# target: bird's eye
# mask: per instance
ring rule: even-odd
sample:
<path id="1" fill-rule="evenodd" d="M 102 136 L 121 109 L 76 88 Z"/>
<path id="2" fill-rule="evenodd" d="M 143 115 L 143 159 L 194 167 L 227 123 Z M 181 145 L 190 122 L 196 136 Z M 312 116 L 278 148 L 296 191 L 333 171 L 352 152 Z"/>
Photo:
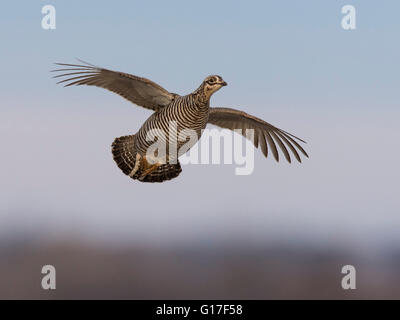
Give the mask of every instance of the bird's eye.
<path id="1" fill-rule="evenodd" d="M 212 84 L 216 81 L 214 79 L 210 79 L 206 82 L 208 82 L 208 84 Z"/>

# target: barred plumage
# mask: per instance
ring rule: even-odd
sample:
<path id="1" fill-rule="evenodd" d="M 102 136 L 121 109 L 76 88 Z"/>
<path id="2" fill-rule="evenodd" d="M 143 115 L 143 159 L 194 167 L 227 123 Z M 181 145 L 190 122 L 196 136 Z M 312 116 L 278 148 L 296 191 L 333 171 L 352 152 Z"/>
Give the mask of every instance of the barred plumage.
<path id="1" fill-rule="evenodd" d="M 155 134 L 167 147 L 166 152 L 167 156 L 171 155 L 168 149 L 174 138 L 178 137 L 179 133 L 186 129 L 194 130 L 196 133 L 199 139 L 201 135 L 201 130 L 205 128 L 208 120 L 209 106 L 207 102 L 200 102 L 192 95 L 187 95 L 189 96 L 178 97 L 167 107 L 159 110 L 149 117 L 139 130 L 137 134 L 138 150 L 143 153 L 145 153 L 153 142 L 152 140 L 148 139 L 148 134 L 152 129 Z M 179 150 L 186 141 L 182 141 L 176 140 L 177 150 Z M 163 134 L 165 134 L 165 138 L 164 140 Z"/>
<path id="2" fill-rule="evenodd" d="M 85 64 L 79 65 L 56 63 L 66 68 L 52 70 L 56 72 L 67 71 L 54 77 L 68 77 L 58 82 L 67 84 L 64 86 L 79 85 L 91 85 L 101 87 L 114 92 L 134 103 L 154 111 L 135 135 L 125 136 L 115 139 L 112 145 L 112 151 L 113 157 L 119 168 L 128 176 L 143 182 L 161 182 L 172 179 L 178 176 L 182 170 L 178 158 L 184 151 L 180 150 L 184 144 L 189 150 L 200 137 L 204 128 L 209 123 L 228 129 L 243 129 L 242 134 L 245 135 L 245 129 L 254 129 L 255 134 L 253 142 L 256 148 L 260 145 L 263 153 L 267 158 L 269 146 L 275 159 L 279 162 L 279 156 L 277 144 L 287 160 L 291 162 L 290 155 L 286 147 L 287 146 L 299 162 L 301 161 L 298 151 L 307 157 L 309 156 L 296 140 L 303 142 L 304 141 L 260 119 L 238 110 L 226 108 L 210 108 L 209 103 L 211 95 L 227 83 L 219 76 L 215 75 L 207 77 L 202 83 L 198 89 L 188 95 L 182 96 L 169 92 L 157 84 L 147 79 L 124 73 L 103 69 L 81 61 Z M 148 152 L 155 141 L 166 146 L 165 154 L 160 154 L 160 147 L 153 155 Z M 194 142 L 181 139 L 182 132 L 190 131 L 197 138 Z M 169 150 L 172 145 L 175 150 Z"/>

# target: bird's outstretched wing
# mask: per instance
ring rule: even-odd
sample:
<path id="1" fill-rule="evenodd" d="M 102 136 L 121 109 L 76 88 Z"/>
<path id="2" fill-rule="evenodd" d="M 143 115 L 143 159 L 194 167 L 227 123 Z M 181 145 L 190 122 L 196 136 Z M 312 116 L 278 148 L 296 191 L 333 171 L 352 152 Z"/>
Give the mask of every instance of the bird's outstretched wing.
<path id="1" fill-rule="evenodd" d="M 81 65 L 75 64 L 71 64 L 57 63 L 55 64 L 62 67 L 60 69 L 52 70 L 52 72 L 64 72 L 53 77 L 63 79 L 56 83 L 65 83 L 65 86 L 80 85 L 88 85 L 100 87 L 116 93 L 137 105 L 153 110 L 157 110 L 169 104 L 178 94 L 171 93 L 152 81 L 144 78 L 121 72 L 114 71 L 94 66 L 82 61 L 80 62 L 86 63 Z"/>
<path id="2" fill-rule="evenodd" d="M 299 150 L 304 156 L 308 157 L 309 156 L 296 140 L 305 143 L 305 141 L 258 118 L 238 110 L 227 108 L 210 108 L 208 123 L 232 130 L 237 129 L 242 129 L 242 135 L 246 137 L 246 129 L 254 129 L 254 142 L 255 147 L 261 146 L 261 149 L 266 158 L 268 155 L 268 149 L 270 149 L 276 161 L 279 161 L 279 153 L 276 145 L 278 145 L 288 162 L 292 162 L 290 156 L 288 149 L 290 149 L 293 154 L 300 163 L 301 159 L 297 150 Z"/>

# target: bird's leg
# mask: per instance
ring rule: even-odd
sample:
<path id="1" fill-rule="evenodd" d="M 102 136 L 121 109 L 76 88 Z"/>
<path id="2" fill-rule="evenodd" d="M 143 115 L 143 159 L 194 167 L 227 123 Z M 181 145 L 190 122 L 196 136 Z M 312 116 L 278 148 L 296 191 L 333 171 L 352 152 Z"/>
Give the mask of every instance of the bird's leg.
<path id="1" fill-rule="evenodd" d="M 158 168 L 161 164 L 157 163 L 153 165 L 152 165 L 149 167 L 141 174 L 140 179 L 142 179 L 149 174 Z"/>
<path id="2" fill-rule="evenodd" d="M 146 176 L 154 171 L 160 166 L 162 165 L 162 164 L 158 162 L 153 164 L 149 164 L 149 163 L 146 159 L 146 157 L 144 157 L 143 160 L 143 171 L 139 178 L 140 180 L 144 178 Z"/>

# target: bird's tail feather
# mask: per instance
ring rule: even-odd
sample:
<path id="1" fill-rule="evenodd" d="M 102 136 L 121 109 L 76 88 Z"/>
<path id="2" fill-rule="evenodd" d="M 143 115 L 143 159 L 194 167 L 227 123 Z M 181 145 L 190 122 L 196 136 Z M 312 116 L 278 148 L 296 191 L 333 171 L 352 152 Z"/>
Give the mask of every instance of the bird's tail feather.
<path id="1" fill-rule="evenodd" d="M 137 151 L 135 145 L 135 135 L 130 135 L 128 136 L 123 136 L 115 139 L 112 145 L 112 150 L 113 158 L 121 170 L 127 175 L 133 179 L 143 182 L 161 182 L 172 179 L 178 176 L 182 170 L 179 162 L 172 164 L 167 163 L 159 166 L 155 169 L 146 174 L 146 170 L 151 166 Z"/>
<path id="2" fill-rule="evenodd" d="M 177 164 L 164 164 L 158 167 L 152 172 L 142 177 L 139 177 L 138 180 L 142 182 L 162 182 L 168 180 L 170 180 L 176 177 L 180 174 L 182 170 L 179 162 L 175 163 Z"/>
<path id="3" fill-rule="evenodd" d="M 135 139 L 135 135 L 129 135 L 127 136 L 123 136 L 115 139 L 112 145 L 112 150 L 113 158 L 116 163 L 121 170 L 127 175 L 131 174 L 132 170 L 134 170 L 136 163 L 136 156 Z"/>

